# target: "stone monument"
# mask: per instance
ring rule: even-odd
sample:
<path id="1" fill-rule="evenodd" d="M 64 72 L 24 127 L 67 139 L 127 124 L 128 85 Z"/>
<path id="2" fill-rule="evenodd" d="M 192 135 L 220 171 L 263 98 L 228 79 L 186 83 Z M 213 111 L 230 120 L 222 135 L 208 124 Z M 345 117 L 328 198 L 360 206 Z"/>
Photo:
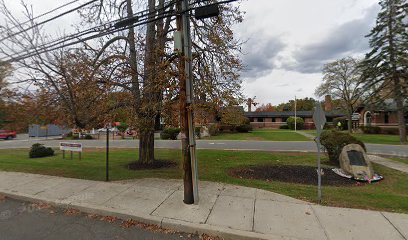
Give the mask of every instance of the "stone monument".
<path id="1" fill-rule="evenodd" d="M 374 175 L 375 175 L 370 161 L 364 150 L 360 145 L 356 144 L 350 144 L 345 146 L 342 150 L 340 157 L 340 166 L 343 171 L 348 174 L 352 175 L 354 179 L 359 180 L 369 180 L 373 179 Z"/>

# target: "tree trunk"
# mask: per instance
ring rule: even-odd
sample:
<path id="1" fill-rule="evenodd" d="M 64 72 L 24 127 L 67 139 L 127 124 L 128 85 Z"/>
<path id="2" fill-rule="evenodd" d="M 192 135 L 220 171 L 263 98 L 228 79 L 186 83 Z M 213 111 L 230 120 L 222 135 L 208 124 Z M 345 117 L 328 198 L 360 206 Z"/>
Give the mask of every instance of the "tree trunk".
<path id="1" fill-rule="evenodd" d="M 152 164 L 154 161 L 154 130 L 152 129 L 150 130 L 144 131 L 139 134 L 139 162 L 142 164 Z"/>
<path id="2" fill-rule="evenodd" d="M 401 143 L 405 143 L 407 142 L 406 129 L 406 125 L 404 115 L 404 104 L 402 95 L 401 86 L 399 78 L 394 78 L 394 89 L 395 99 L 397 110 L 397 116 L 398 120 L 399 132 L 400 141 Z"/>
<path id="3" fill-rule="evenodd" d="M 143 80 L 144 84 L 143 89 L 143 96 L 138 111 L 140 140 L 139 141 L 139 162 L 143 164 L 152 164 L 154 161 L 154 127 L 155 123 L 154 119 L 156 114 L 154 109 L 157 102 L 154 93 L 156 75 L 155 68 L 155 40 L 156 42 L 155 24 L 153 20 L 147 24 L 146 31 L 146 41 L 144 65 L 144 75 Z M 155 0 L 148 0 L 149 20 L 155 19 Z"/>
<path id="4" fill-rule="evenodd" d="M 351 135 L 352 131 L 352 111 L 349 110 L 348 113 L 348 117 L 347 115 L 348 121 L 347 123 L 348 127 L 348 133 L 350 133 Z"/>

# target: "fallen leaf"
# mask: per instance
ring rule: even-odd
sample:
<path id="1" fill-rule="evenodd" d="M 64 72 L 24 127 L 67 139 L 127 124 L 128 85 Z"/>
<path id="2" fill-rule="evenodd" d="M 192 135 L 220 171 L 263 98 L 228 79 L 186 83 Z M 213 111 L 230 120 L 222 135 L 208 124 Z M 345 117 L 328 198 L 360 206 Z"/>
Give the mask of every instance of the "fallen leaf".
<path id="1" fill-rule="evenodd" d="M 200 237 L 200 240 L 223 240 L 223 238 L 216 236 L 210 236 L 206 234 L 202 234 Z"/>
<path id="2" fill-rule="evenodd" d="M 70 216 L 79 215 L 80 213 L 80 211 L 76 209 L 66 209 L 65 211 L 64 209 L 64 214 L 68 216 Z"/>
<path id="3" fill-rule="evenodd" d="M 32 202 L 31 207 L 39 210 L 46 209 L 50 209 L 52 206 L 46 203 L 33 203 Z"/>
<path id="4" fill-rule="evenodd" d="M 118 218 L 113 216 L 104 216 L 98 219 L 102 220 L 100 221 L 104 221 L 107 222 L 112 223 L 118 220 Z"/>

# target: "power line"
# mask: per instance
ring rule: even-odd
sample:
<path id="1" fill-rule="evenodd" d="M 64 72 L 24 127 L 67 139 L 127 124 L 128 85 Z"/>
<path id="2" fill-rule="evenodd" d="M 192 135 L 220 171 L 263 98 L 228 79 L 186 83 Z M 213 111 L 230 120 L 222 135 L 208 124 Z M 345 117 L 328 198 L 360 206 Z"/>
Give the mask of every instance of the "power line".
<path id="1" fill-rule="evenodd" d="M 0 42 L 22 33 L 26 32 L 31 29 L 35 28 L 49 22 L 59 18 L 65 15 L 80 9 L 99 0 L 92 0 L 88 2 L 77 7 L 64 12 L 53 17 L 43 21 L 34 25 L 19 31 L 20 32 L 13 33 L 7 36 L 0 39 Z"/>
<path id="2" fill-rule="evenodd" d="M 46 45 L 52 44 L 49 46 L 54 46 L 57 44 L 62 43 L 65 41 L 71 40 L 85 35 L 93 32 L 97 32 L 100 31 L 100 28 L 113 27 L 110 25 L 112 25 L 116 22 L 121 21 L 119 20 L 114 20 L 109 22 L 80 32 L 73 35 L 64 37 L 59 39 L 52 40 L 51 42 L 45 43 L 39 46 L 35 46 L 35 48 L 48 47 L 50 47 Z M 169 7 L 176 2 L 173 0 L 169 2 L 168 1 L 166 6 L 159 8 L 156 9 L 155 12 L 149 13 L 149 11 L 148 10 L 144 10 L 139 12 L 138 13 L 133 15 L 133 17 L 136 16 L 140 18 L 147 16 L 149 15 L 147 14 L 155 14 L 156 12 Z M 1 43 L 7 47 L 3 42 L 0 42 Z M 32 48 L 31 48 L 27 50 L 34 49 Z M 59 43 L 55 43 L 58 42 L 59 40 Z"/>
<path id="3" fill-rule="evenodd" d="M 80 0 L 75 0 L 70 2 L 69 2 L 53 9 L 47 12 L 41 14 L 33 18 L 22 23 L 19 24 L 22 25 L 32 22 L 30 21 L 32 21 L 47 15 L 54 12 L 55 11 L 56 11 L 72 4 L 79 1 Z M 17 28 L 17 26 L 15 26 L 10 29 L 11 30 Z M 0 32 L 0 35 L 5 33 L 7 31 L 2 31 L 4 32 Z"/>
<path id="4" fill-rule="evenodd" d="M 121 20 L 117 20 L 111 21 L 102 25 L 85 30 L 70 36 L 65 37 L 58 39 L 52 41 L 36 47 L 31 51 L 25 54 L 5 60 L 3 61 L 11 62 L 20 60 L 40 54 L 48 52 L 63 47 L 69 46 L 90 40 L 96 38 L 101 37 L 121 31 L 129 28 L 138 26 L 161 19 L 168 17 L 173 15 L 168 15 L 168 13 L 173 14 L 174 10 L 171 11 L 166 11 L 162 14 L 165 16 L 157 17 L 149 21 L 150 20 L 145 20 L 137 23 L 129 27 L 119 29 L 115 30 L 111 28 L 113 28 L 113 23 Z M 166 8 L 171 5 L 164 6 L 166 7 L 156 9 L 156 11 L 151 13 L 146 13 L 146 11 L 142 11 L 132 16 L 139 16 L 141 20 L 141 18 L 148 18 L 150 14 L 156 14 L 157 10 L 158 11 Z M 73 42 L 65 43 L 65 42 L 96 32 L 100 32 L 93 35 Z M 108 28 L 103 30 L 100 29 L 106 27 L 104 28 Z M 142 13 L 142 15 L 138 14 Z M 16 53 L 17 55 L 20 53 Z"/>
<path id="5" fill-rule="evenodd" d="M 73 35 L 58 39 L 52 41 L 36 47 L 34 50 L 16 57 L 12 57 L 3 61 L 8 62 L 13 62 L 55 50 L 62 47 L 66 47 L 81 43 L 97 38 L 101 37 L 134 27 L 140 26 L 145 24 L 169 17 L 174 16 L 175 10 L 171 10 L 163 12 L 162 15 L 149 20 L 151 14 L 156 14 L 160 10 L 165 9 L 171 6 L 175 1 L 173 0 L 167 5 L 161 8 L 157 9 L 153 12 L 149 14 L 148 10 L 144 10 L 133 15 L 132 17 L 139 17 L 139 22 L 127 27 L 118 29 L 112 29 L 115 22 L 116 23 L 124 19 L 114 20 L 99 26 L 95 27 L 85 30 Z M 227 0 L 217 3 L 220 4 L 233 2 L 238 0 Z M 99 33 L 80 39 L 80 37 L 93 33 L 100 31 Z M 190 8 L 184 12 L 191 11 L 197 8 Z M 68 41 L 74 39 L 79 39 L 72 42 L 65 43 Z M 140 22 L 140 19 L 146 17 L 148 18 Z M 108 28 L 103 31 L 99 30 L 104 27 Z M 18 55 L 19 53 L 15 53 Z M 197 3 L 198 1 L 194 2 Z"/>

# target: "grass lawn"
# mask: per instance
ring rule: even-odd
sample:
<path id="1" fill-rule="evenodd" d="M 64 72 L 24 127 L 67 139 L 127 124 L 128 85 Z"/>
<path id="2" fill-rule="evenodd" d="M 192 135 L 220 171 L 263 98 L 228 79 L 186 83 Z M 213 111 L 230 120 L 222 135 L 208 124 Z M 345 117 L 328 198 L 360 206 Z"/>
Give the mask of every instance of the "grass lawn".
<path id="1" fill-rule="evenodd" d="M 267 182 L 265 181 L 234 178 L 228 175 L 227 171 L 232 168 L 246 165 L 267 164 L 305 165 L 314 166 L 316 161 L 315 154 L 296 153 L 288 154 L 281 153 L 225 151 L 213 150 L 198 150 L 199 166 L 199 176 L 201 180 L 241 185 L 263 189 L 309 201 L 314 201 L 316 197 L 316 186 L 280 182 L 276 181 Z M 375 165 L 375 170 L 386 178 L 382 181 L 371 185 L 339 187 L 323 187 L 323 200 L 325 205 L 380 210 L 408 213 L 408 175 L 379 165 Z M 105 158 L 104 151 L 99 149 L 85 150 L 82 161 L 76 158 L 72 160 L 67 159 L 63 160 L 61 155 L 58 151 L 56 156 L 38 159 L 28 159 L 28 149 L 25 150 L 0 150 L 0 170 L 26 172 L 96 180 L 104 180 L 105 174 Z M 181 167 L 170 169 L 132 171 L 125 168 L 129 162 L 136 160 L 137 150 L 121 149 L 112 149 L 110 157 L 110 176 L 112 180 L 119 180 L 141 178 L 181 178 Z M 180 150 L 171 150 L 161 149 L 156 151 L 156 158 L 164 160 L 174 160 L 178 162 L 181 157 Z"/>
<path id="2" fill-rule="evenodd" d="M 247 140 L 252 141 L 250 140 L 257 141 L 309 141 L 311 140 L 293 131 L 287 130 L 264 129 L 257 129 L 253 131 L 248 133 L 221 133 L 217 136 L 213 136 L 203 139 L 214 140 Z"/>
<path id="3" fill-rule="evenodd" d="M 408 164 L 408 158 L 389 158 L 389 159 L 403 163 Z"/>
<path id="4" fill-rule="evenodd" d="M 364 143 L 379 144 L 384 144 L 399 145 L 400 143 L 399 136 L 395 135 L 391 135 L 375 134 L 353 134 L 356 138 L 364 142 Z"/>
<path id="5" fill-rule="evenodd" d="M 376 144 L 383 144 L 398 145 L 400 144 L 399 137 L 398 135 L 394 135 L 376 134 L 361 134 L 357 133 L 355 134 L 351 134 L 355 137 L 365 143 Z M 316 130 L 303 130 L 301 131 L 315 136 L 316 136 Z M 346 133 L 348 132 L 346 131 L 342 131 Z"/>

